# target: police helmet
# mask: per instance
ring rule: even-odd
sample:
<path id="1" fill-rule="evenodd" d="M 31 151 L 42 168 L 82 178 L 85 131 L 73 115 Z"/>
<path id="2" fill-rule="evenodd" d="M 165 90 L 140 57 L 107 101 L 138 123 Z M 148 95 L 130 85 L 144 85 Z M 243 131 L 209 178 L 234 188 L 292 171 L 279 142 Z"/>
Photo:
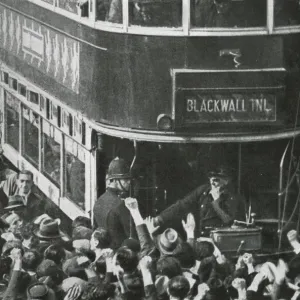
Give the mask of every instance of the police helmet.
<path id="1" fill-rule="evenodd" d="M 107 178 L 108 180 L 115 179 L 130 179 L 131 177 L 130 172 L 130 168 L 126 161 L 124 159 L 117 157 L 110 162 L 107 173 Z"/>

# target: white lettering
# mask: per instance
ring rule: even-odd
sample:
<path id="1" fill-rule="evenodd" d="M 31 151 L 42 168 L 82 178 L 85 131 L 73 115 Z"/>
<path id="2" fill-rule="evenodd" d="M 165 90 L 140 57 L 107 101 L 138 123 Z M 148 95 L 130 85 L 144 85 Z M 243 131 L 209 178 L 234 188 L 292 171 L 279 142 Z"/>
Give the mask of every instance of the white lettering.
<path id="1" fill-rule="evenodd" d="M 192 112 L 194 107 L 194 105 L 193 107 L 194 101 L 192 99 L 188 99 L 187 102 L 187 112 Z"/>

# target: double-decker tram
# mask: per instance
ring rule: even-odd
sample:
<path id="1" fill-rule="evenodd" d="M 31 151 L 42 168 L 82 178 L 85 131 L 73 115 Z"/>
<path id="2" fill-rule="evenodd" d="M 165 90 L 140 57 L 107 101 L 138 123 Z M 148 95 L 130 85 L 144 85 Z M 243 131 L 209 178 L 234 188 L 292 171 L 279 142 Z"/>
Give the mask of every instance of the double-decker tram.
<path id="1" fill-rule="evenodd" d="M 28 169 L 33 172 L 35 184 L 42 194 L 72 219 L 80 215 L 92 217 L 92 208 L 97 198 L 105 189 L 105 173 L 109 162 L 116 156 L 122 157 L 131 163 L 131 170 L 136 179 L 135 193 L 146 214 L 154 216 L 199 185 L 207 181 L 206 173 L 217 165 L 228 165 L 232 169 L 234 185 L 237 191 L 245 196 L 247 203 L 247 221 L 229 231 L 224 229 L 213 229 L 216 240 L 227 238 L 233 241 L 223 250 L 235 252 L 239 247 L 266 253 L 284 252 L 287 248 L 286 232 L 291 229 L 299 230 L 300 94 L 300 6 L 298 0 L 80 0 L 0 0 L 0 83 L 2 146 L 6 159 L 19 169 Z"/>

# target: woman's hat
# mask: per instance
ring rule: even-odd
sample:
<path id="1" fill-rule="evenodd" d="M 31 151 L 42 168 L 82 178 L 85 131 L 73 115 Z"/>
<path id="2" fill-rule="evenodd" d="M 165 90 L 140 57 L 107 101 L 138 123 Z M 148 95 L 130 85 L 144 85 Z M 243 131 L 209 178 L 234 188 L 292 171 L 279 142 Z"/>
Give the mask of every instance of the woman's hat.
<path id="1" fill-rule="evenodd" d="M 171 255 L 177 252 L 177 251 L 180 245 L 181 240 L 178 235 L 177 231 L 171 228 L 167 228 L 163 233 L 158 236 L 158 248 L 162 255 Z"/>
<path id="2" fill-rule="evenodd" d="M 8 199 L 8 205 L 5 207 L 3 208 L 6 210 L 11 210 L 16 208 L 25 207 L 24 205 L 23 198 L 22 196 L 18 195 L 13 195 L 15 196 L 10 196 Z"/>
<path id="3" fill-rule="evenodd" d="M 44 239 L 49 239 L 58 238 L 63 236 L 63 233 L 60 231 L 59 226 L 60 220 L 58 219 L 53 220 L 51 219 L 46 219 L 41 222 L 41 223 L 38 230 L 37 230 L 33 233 L 38 237 Z"/>

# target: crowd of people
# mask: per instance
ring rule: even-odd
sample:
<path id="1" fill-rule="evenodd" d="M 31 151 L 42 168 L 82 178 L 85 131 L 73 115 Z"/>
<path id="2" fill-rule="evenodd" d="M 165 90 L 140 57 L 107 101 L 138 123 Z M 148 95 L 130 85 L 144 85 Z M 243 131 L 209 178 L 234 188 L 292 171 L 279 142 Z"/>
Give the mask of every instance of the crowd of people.
<path id="1" fill-rule="evenodd" d="M 300 299 L 299 277 L 300 273 L 300 244 L 297 238 L 297 233 L 293 230 L 288 233 L 288 239 L 296 255 L 289 261 L 267 262 L 258 264 L 252 254 L 244 253 L 235 259 L 225 257 L 209 238 L 195 238 L 196 221 L 191 213 L 182 222 L 187 238 L 183 238 L 176 230 L 169 228 L 158 234 L 151 218 L 142 219 L 137 200 L 129 197 L 124 200 L 125 206 L 132 217 L 137 234 L 137 239 L 130 238 L 123 241 L 120 247 L 112 249 L 112 239 L 107 229 L 100 227 L 93 229 L 90 219 L 78 216 L 72 223 L 72 237 L 67 237 L 60 229 L 60 221 L 44 214 L 31 221 L 23 221 L 22 216 L 23 200 L 16 196 L 12 196 L 4 210 L 8 212 L 1 218 L 1 254 L 0 265 L 2 298 L 6 300 L 21 299 L 77 300 L 128 299 L 168 299 L 172 300 L 195 299 L 229 299 L 247 300 L 252 299 Z"/>
<path id="2" fill-rule="evenodd" d="M 300 299 L 300 244 L 296 230 L 291 230 L 286 234 L 294 254 L 291 258 L 265 261 L 257 260 L 255 254 L 239 252 L 236 256 L 221 252 L 212 239 L 201 234 L 201 226 L 212 223 L 218 226 L 229 226 L 238 214 L 238 204 L 243 202 L 243 198 L 229 190 L 230 180 L 230 173 L 222 168 L 208 173 L 209 183 L 199 187 L 155 218 L 147 217 L 143 219 L 137 199 L 128 195 L 131 184 L 131 174 L 130 169 L 124 160 L 117 158 L 110 163 L 107 173 L 107 191 L 99 198 L 94 207 L 95 219 L 93 226 L 89 218 L 81 216 L 72 221 L 72 233 L 68 236 L 62 231 L 60 219 L 56 219 L 47 214 L 38 199 L 33 198 L 33 174 L 28 171 L 22 171 L 18 174 L 13 174 L 0 184 L 0 189 L 8 198 L 7 202 L 2 202 L 0 224 L 1 231 L 0 248 L 0 295 L 5 300 L 23 299 L 58 300 L 147 299 L 151 300 L 218 299 L 223 300 Z M 184 234 L 171 227 L 172 221 L 180 221 Z M 199 205 L 195 207 L 196 199 L 200 199 Z"/>

